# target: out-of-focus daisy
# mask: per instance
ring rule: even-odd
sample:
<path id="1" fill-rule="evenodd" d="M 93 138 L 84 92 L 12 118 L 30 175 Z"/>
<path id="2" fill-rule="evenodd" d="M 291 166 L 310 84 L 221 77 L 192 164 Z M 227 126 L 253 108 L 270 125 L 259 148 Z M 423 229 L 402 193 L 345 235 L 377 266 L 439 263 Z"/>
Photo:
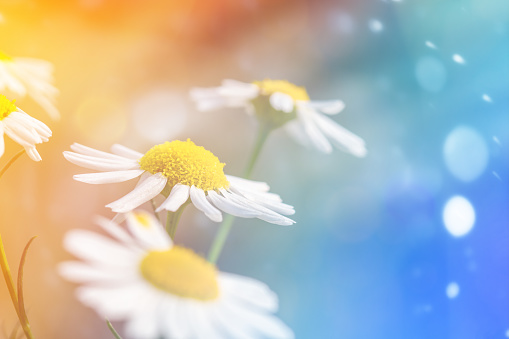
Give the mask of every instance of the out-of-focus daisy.
<path id="1" fill-rule="evenodd" d="M 6 134 L 13 140 L 23 147 L 30 158 L 35 161 L 40 161 L 42 160 L 36 148 L 36 144 L 47 142 L 52 134 L 51 130 L 43 123 L 30 116 L 17 107 L 16 106 L 13 101 L 9 101 L 4 95 L 0 95 L 0 157 L 4 154 L 5 146 L 3 135 Z"/>
<path id="2" fill-rule="evenodd" d="M 72 144 L 71 149 L 75 152 L 64 152 L 65 158 L 76 165 L 102 172 L 74 175 L 75 180 L 93 184 L 100 184 L 122 182 L 142 176 L 136 188 L 125 196 L 106 206 L 118 213 L 126 213 L 157 196 L 161 192 L 167 199 L 158 207 L 157 211 L 165 210 L 175 212 L 189 200 L 208 217 L 215 222 L 222 222 L 222 211 L 240 217 L 261 219 L 271 223 L 282 225 L 290 225 L 295 222 L 280 214 L 289 215 L 294 214 L 294 207 L 283 203 L 279 195 L 268 192 L 269 188 L 268 184 L 225 175 L 223 171 L 224 166 L 214 154 L 189 140 L 185 141 L 177 140 L 154 146 L 144 155 L 120 145 L 114 145 L 111 150 L 114 154 L 103 152 L 78 144 Z"/>
<path id="3" fill-rule="evenodd" d="M 0 92 L 10 92 L 13 96 L 21 98 L 27 95 L 31 97 L 36 102 L 49 114 L 51 118 L 57 120 L 61 116 L 55 105 L 56 97 L 59 91 L 52 85 L 53 81 L 53 65 L 47 61 L 33 58 L 28 58 L 12 57 L 0 51 Z"/>
<path id="4" fill-rule="evenodd" d="M 300 143 L 313 146 L 320 151 L 326 153 L 332 152 L 332 144 L 339 148 L 359 157 L 365 156 L 366 152 L 365 143 L 361 138 L 347 130 L 326 116 L 336 114 L 342 111 L 345 106 L 341 100 L 321 101 L 311 101 L 305 88 L 297 86 L 287 81 L 281 80 L 266 80 L 247 83 L 231 80 L 223 80 L 221 87 L 209 88 L 193 88 L 190 93 L 191 98 L 196 101 L 198 110 L 207 111 L 223 107 L 244 107 L 249 112 L 254 112 L 259 120 L 264 124 L 276 128 L 282 126 Z"/>
<path id="5" fill-rule="evenodd" d="M 128 233 L 112 221 L 100 219 L 98 223 L 114 240 L 94 232 L 82 230 L 72 230 L 65 236 L 64 245 L 68 251 L 83 261 L 64 262 L 58 267 L 61 275 L 68 280 L 83 284 L 76 293 L 79 300 L 96 311 L 103 318 L 126 321 L 125 332 L 129 338 L 144 339 L 167 338 L 175 339 L 272 338 L 289 339 L 294 337 L 292 331 L 272 314 L 278 307 L 277 296 L 263 283 L 250 278 L 218 271 L 215 266 L 188 249 L 172 245 L 172 241 L 154 217 L 144 212 L 136 212 L 127 214 Z"/>

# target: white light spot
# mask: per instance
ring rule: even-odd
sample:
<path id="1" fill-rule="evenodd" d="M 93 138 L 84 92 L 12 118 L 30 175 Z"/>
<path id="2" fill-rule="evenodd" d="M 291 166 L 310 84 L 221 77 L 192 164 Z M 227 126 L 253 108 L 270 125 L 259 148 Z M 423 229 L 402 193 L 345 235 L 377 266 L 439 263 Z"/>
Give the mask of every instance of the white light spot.
<path id="1" fill-rule="evenodd" d="M 368 22 L 368 26 L 371 31 L 377 33 L 381 32 L 384 28 L 383 24 L 378 20 L 374 19 L 373 19 Z"/>
<path id="2" fill-rule="evenodd" d="M 491 103 L 492 101 L 491 97 L 486 94 L 483 94 L 482 97 L 483 100 L 487 102 Z"/>
<path id="3" fill-rule="evenodd" d="M 500 145 L 500 140 L 497 138 L 499 137 L 493 136 L 493 140 L 496 144 Z"/>
<path id="4" fill-rule="evenodd" d="M 5 23 L 5 19 L 2 13 L 0 13 L 0 24 L 1 24 Z"/>
<path id="5" fill-rule="evenodd" d="M 437 46 L 430 41 L 426 41 L 425 44 L 426 46 L 433 49 L 437 49 Z"/>
<path id="6" fill-rule="evenodd" d="M 472 229 L 475 223 L 476 218 L 474 209 L 468 200 L 461 196 L 454 196 L 447 201 L 443 210 L 443 222 L 448 232 L 455 237 L 461 237 L 469 233 Z"/>
<path id="7" fill-rule="evenodd" d="M 464 126 L 459 126 L 449 133 L 445 141 L 443 150 L 444 158 L 447 168 L 454 176 L 460 180 L 467 182 L 475 180 L 483 173 L 487 166 L 489 155 L 488 148 L 484 140 L 474 129 Z"/>
<path id="8" fill-rule="evenodd" d="M 415 72 L 417 80 L 420 86 L 427 91 L 432 92 L 438 92 L 444 87 L 447 77 L 447 73 L 445 68 L 441 61 L 434 57 L 423 57 L 418 60 Z"/>
<path id="9" fill-rule="evenodd" d="M 460 288 L 458 284 L 456 282 L 452 282 L 448 284 L 446 290 L 446 294 L 449 299 L 453 299 L 457 297 L 458 296 L 460 292 Z"/>
<path id="10" fill-rule="evenodd" d="M 453 61 L 459 64 L 465 64 L 466 62 L 464 58 L 460 55 L 458 54 L 454 54 L 452 57 Z"/>
<path id="11" fill-rule="evenodd" d="M 132 108 L 132 113 L 135 130 L 146 139 L 155 143 L 173 139 L 187 125 L 187 108 L 183 99 L 184 96 L 169 89 L 160 88 L 146 93 L 135 99 Z"/>
<path id="12" fill-rule="evenodd" d="M 509 338 L 509 329 L 505 332 L 505 336 Z"/>
<path id="13" fill-rule="evenodd" d="M 501 177 L 499 175 L 496 171 L 492 171 L 493 176 L 496 176 L 494 177 L 501 181 Z"/>

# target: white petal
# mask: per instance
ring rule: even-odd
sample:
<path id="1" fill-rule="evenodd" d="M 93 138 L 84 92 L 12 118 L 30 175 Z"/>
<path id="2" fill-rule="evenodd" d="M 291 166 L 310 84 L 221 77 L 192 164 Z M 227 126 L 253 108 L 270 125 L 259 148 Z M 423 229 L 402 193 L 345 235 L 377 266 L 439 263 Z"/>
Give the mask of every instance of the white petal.
<path id="1" fill-rule="evenodd" d="M 198 188 L 193 185 L 190 189 L 190 197 L 193 204 L 208 217 L 213 221 L 218 222 L 222 222 L 222 216 L 221 212 L 212 205 L 207 199 L 204 191 Z"/>
<path id="2" fill-rule="evenodd" d="M 261 213 L 251 208 L 237 203 L 220 195 L 214 191 L 208 191 L 208 199 L 217 207 L 223 211 L 230 214 L 238 217 L 251 218 L 257 217 Z"/>
<path id="3" fill-rule="evenodd" d="M 159 211 L 165 210 L 175 212 L 187 201 L 190 195 L 190 187 L 186 185 L 176 184 L 172 189 L 168 197 L 156 210 L 156 212 L 161 212 Z"/>
<path id="4" fill-rule="evenodd" d="M 330 138 L 335 142 L 336 146 L 349 152 L 359 157 L 364 157 L 367 152 L 365 145 L 364 140 L 346 129 L 327 117 L 322 115 L 316 112 L 313 116 L 313 120 L 317 123 L 318 127 Z"/>
<path id="5" fill-rule="evenodd" d="M 224 337 L 218 330 L 217 325 L 212 320 L 212 313 L 216 310 L 209 304 L 197 303 L 193 303 L 188 304 L 191 308 L 192 315 L 194 316 L 194 327 L 197 334 L 196 338 L 219 339 L 223 339 Z"/>
<path id="6" fill-rule="evenodd" d="M 111 160 L 83 155 L 81 154 L 66 151 L 62 153 L 66 159 L 72 163 L 79 166 L 90 169 L 94 170 L 103 171 L 118 171 L 134 169 L 139 169 L 139 164 L 134 161 L 129 162 L 125 161 L 121 162 L 115 162 Z"/>
<path id="7" fill-rule="evenodd" d="M 25 147 L 25 150 L 28 156 L 34 161 L 41 161 L 42 159 L 38 152 L 37 151 L 35 147 Z"/>
<path id="8" fill-rule="evenodd" d="M 161 331 L 158 325 L 157 317 L 159 316 L 159 308 L 160 300 L 153 300 L 152 305 L 148 305 L 144 308 L 140 308 L 136 313 L 132 315 L 128 321 L 126 322 L 125 331 L 129 338 L 138 339 L 152 339 L 159 338 Z"/>
<path id="9" fill-rule="evenodd" d="M 74 180 L 86 183 L 93 184 L 98 184 L 117 183 L 127 181 L 135 178 L 139 176 L 144 173 L 144 170 L 129 170 L 125 171 L 121 171 L 105 172 L 98 173 L 78 174 L 73 176 Z"/>
<path id="10" fill-rule="evenodd" d="M 228 181 L 235 185 L 247 190 L 257 191 L 261 192 L 265 192 L 269 191 L 270 188 L 268 184 L 264 182 L 255 181 L 238 177 L 229 175 L 226 175 Z"/>
<path id="11" fill-rule="evenodd" d="M 127 225 L 130 231 L 135 237 L 138 243 L 143 244 L 145 248 L 152 250 L 166 250 L 171 248 L 172 244 L 171 240 L 168 235 L 164 230 L 162 226 L 153 215 L 142 211 L 135 211 L 127 214 Z"/>
<path id="12" fill-rule="evenodd" d="M 259 205 L 263 206 L 278 213 L 286 215 L 292 215 L 296 213 L 293 206 L 283 203 L 278 195 L 271 193 L 264 193 L 250 192 L 237 189 L 235 186 L 230 186 L 230 190 L 235 193 L 240 194 Z"/>
<path id="13" fill-rule="evenodd" d="M 70 147 L 73 151 L 80 154 L 87 155 L 100 158 L 109 159 L 115 161 L 126 161 L 130 162 L 132 159 L 114 154 L 109 153 L 97 150 L 77 143 L 73 143 Z"/>
<path id="14" fill-rule="evenodd" d="M 272 107 L 276 110 L 281 111 L 286 113 L 290 113 L 294 110 L 294 106 L 295 106 L 293 98 L 289 95 L 284 93 L 279 92 L 275 92 L 270 96 L 269 100 Z"/>
<path id="15" fill-rule="evenodd" d="M 102 317 L 106 317 L 110 320 L 122 320 L 127 317 L 138 312 L 140 301 L 144 300 L 147 296 L 147 290 L 143 283 L 136 283 L 132 284 L 118 285 L 110 287 L 82 287 L 77 289 L 76 293 L 79 300 L 86 305 L 94 308 Z"/>
<path id="16" fill-rule="evenodd" d="M 113 237 L 123 243 L 129 246 L 134 246 L 135 244 L 134 239 L 122 228 L 115 222 L 106 218 L 100 216 L 96 216 L 94 222 L 98 225 L 105 231 Z"/>
<path id="17" fill-rule="evenodd" d="M 309 140 L 312 145 L 320 151 L 326 153 L 332 153 L 332 146 L 317 126 L 311 115 L 318 113 L 304 106 L 298 105 L 297 114 L 298 118 L 302 125 L 305 133 Z"/>
<path id="18" fill-rule="evenodd" d="M 115 267 L 130 266 L 137 260 L 137 253 L 105 237 L 93 232 L 82 230 L 72 230 L 67 233 L 64 239 L 64 248 L 77 257 L 87 261 L 96 263 L 105 266 L 111 266 Z"/>
<path id="19" fill-rule="evenodd" d="M 106 268 L 102 268 L 96 267 L 79 262 L 64 262 L 59 264 L 57 268 L 60 275 L 66 279 L 73 282 L 82 283 L 107 284 L 114 284 L 135 282 L 139 277 L 136 270 Z"/>
<path id="20" fill-rule="evenodd" d="M 278 299 L 276 294 L 265 284 L 257 280 L 239 275 L 221 272 L 218 278 L 221 286 L 221 290 L 235 298 L 241 300 L 249 305 L 263 309 L 268 312 L 276 312 L 278 307 Z"/>
<path id="21" fill-rule="evenodd" d="M 116 201 L 111 203 L 105 206 L 110 208 L 117 213 L 125 213 L 130 211 L 148 201 L 158 195 L 164 188 L 167 182 L 167 178 L 160 173 L 156 173 L 148 178 L 142 182 L 129 193 Z"/>
<path id="22" fill-rule="evenodd" d="M 310 101 L 305 103 L 307 106 L 320 111 L 326 114 L 333 115 L 337 114 L 344 110 L 345 106 L 344 102 L 340 100 L 330 100 L 326 101 Z"/>
<path id="23" fill-rule="evenodd" d="M 225 302 L 221 305 L 224 306 L 224 312 L 229 315 L 231 322 L 250 328 L 270 338 L 283 339 L 294 339 L 294 334 L 282 321 L 271 315 L 261 313 L 257 310 L 236 304 L 225 298 Z"/>
<path id="24" fill-rule="evenodd" d="M 119 144 L 114 144 L 111 148 L 112 152 L 123 157 L 130 158 L 128 159 L 138 160 L 143 157 L 143 154 L 127 147 Z"/>

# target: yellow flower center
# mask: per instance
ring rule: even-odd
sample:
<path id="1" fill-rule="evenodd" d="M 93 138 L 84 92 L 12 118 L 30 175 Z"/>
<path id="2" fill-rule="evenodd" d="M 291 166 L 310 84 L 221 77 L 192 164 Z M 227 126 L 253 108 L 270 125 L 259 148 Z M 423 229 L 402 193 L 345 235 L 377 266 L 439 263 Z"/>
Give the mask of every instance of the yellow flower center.
<path id="1" fill-rule="evenodd" d="M 0 61 L 12 61 L 13 59 L 13 58 L 1 51 L 0 52 Z"/>
<path id="2" fill-rule="evenodd" d="M 13 112 L 17 110 L 17 108 L 15 104 L 15 100 L 12 101 L 12 102 L 7 99 L 4 95 L 0 95 L 0 121 L 7 117 L 8 116 Z"/>
<path id="3" fill-rule="evenodd" d="M 225 164 L 220 162 L 218 158 L 211 152 L 200 146 L 198 146 L 188 139 L 187 141 L 181 141 L 177 140 L 154 146 L 139 160 L 140 168 L 152 174 L 161 173 L 168 178 L 168 186 L 171 188 L 177 184 L 181 184 L 189 186 L 193 185 L 205 191 L 229 187 L 229 183 L 223 171 Z"/>
<path id="4" fill-rule="evenodd" d="M 143 277 L 154 286 L 159 289 L 174 295 L 185 298 L 190 298 L 205 301 L 215 300 L 219 296 L 219 291 L 217 279 L 217 272 L 215 266 L 196 254 L 190 250 L 179 246 L 175 246 L 167 251 L 151 251 L 142 260 L 140 266 L 140 270 Z"/>
<path id="5" fill-rule="evenodd" d="M 262 93 L 266 95 L 270 95 L 276 92 L 284 93 L 290 96 L 295 100 L 304 101 L 309 101 L 310 99 L 305 88 L 300 86 L 297 86 L 285 80 L 274 80 L 266 79 L 262 81 L 255 81 L 252 83 L 259 87 Z"/>

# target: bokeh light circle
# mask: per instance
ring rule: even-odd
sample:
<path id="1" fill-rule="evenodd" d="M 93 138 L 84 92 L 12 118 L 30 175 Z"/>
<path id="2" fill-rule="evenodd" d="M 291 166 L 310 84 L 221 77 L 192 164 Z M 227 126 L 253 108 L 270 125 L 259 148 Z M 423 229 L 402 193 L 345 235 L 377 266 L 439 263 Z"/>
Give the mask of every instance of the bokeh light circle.
<path id="1" fill-rule="evenodd" d="M 453 299 L 457 297 L 458 296 L 460 292 L 460 288 L 458 284 L 456 282 L 452 282 L 448 284 L 446 288 L 446 294 L 449 299 Z"/>
<path id="2" fill-rule="evenodd" d="M 472 181 L 479 177 L 487 167 L 488 159 L 488 148 L 484 140 L 474 129 L 464 126 L 459 126 L 449 133 L 445 141 L 443 151 L 445 163 L 450 172 L 457 178 L 463 181 L 468 182 Z"/>
<path id="3" fill-rule="evenodd" d="M 438 58 L 426 56 L 419 59 L 416 66 L 415 73 L 418 82 L 421 87 L 425 90 L 431 92 L 439 92 L 444 86 L 446 82 L 447 76 L 447 72 L 445 67 L 441 61 Z"/>
<path id="4" fill-rule="evenodd" d="M 468 200 L 461 196 L 454 196 L 446 202 L 443 212 L 443 222 L 448 232 L 455 237 L 460 237 L 469 233 L 474 226 L 476 217 L 474 208 Z"/>

